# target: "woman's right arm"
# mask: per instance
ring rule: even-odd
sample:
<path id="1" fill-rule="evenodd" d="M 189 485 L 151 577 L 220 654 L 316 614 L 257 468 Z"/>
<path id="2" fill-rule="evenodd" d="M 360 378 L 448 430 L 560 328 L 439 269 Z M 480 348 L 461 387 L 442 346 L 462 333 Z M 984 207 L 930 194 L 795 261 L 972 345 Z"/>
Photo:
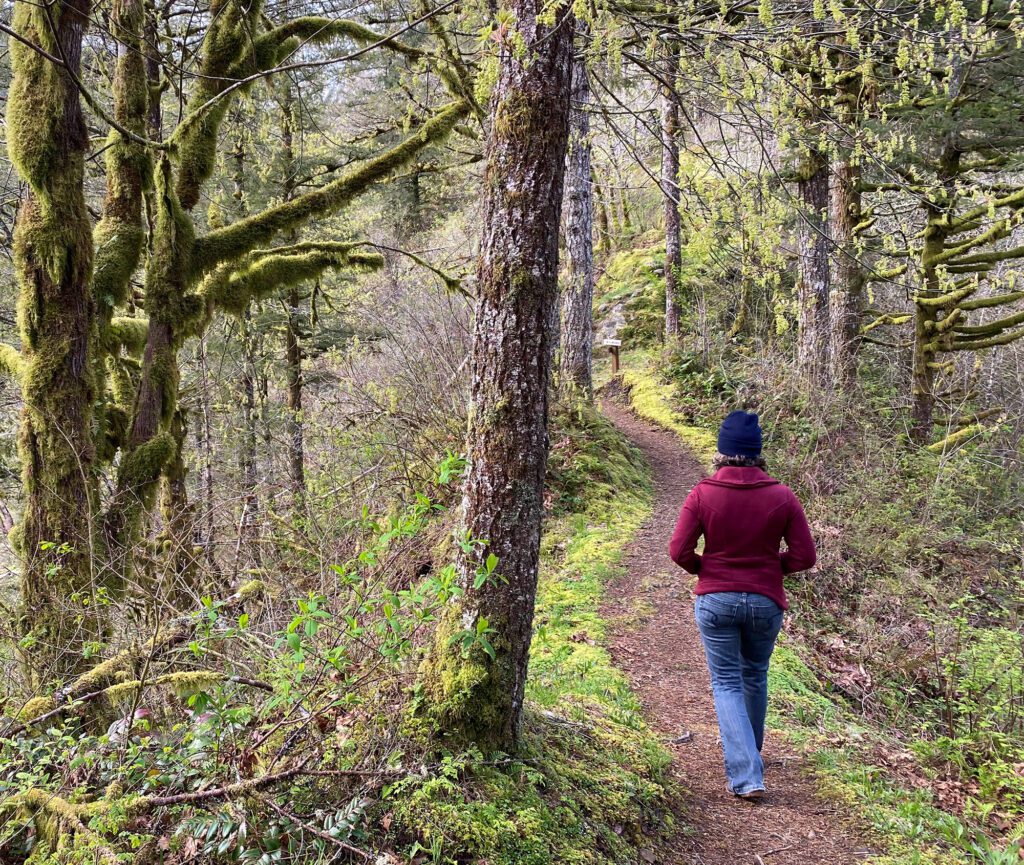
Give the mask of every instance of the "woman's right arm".
<path id="1" fill-rule="evenodd" d="M 688 496 L 683 506 L 674 532 L 669 545 L 669 552 L 672 559 L 675 563 L 691 574 L 698 574 L 701 562 L 701 557 L 695 553 L 697 542 L 703 532 L 699 517 L 699 500 L 696 487 Z"/>

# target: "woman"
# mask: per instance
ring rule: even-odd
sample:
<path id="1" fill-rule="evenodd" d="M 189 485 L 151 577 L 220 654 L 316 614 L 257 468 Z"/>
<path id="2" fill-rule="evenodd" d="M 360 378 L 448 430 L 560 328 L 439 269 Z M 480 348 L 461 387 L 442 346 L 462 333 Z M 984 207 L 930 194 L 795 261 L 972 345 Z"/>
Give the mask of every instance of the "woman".
<path id="1" fill-rule="evenodd" d="M 698 483 L 687 497 L 670 543 L 670 557 L 688 572 L 697 575 L 695 617 L 702 638 L 712 683 L 729 791 L 740 798 L 756 800 L 764 796 L 763 764 L 760 754 L 763 741 L 769 662 L 787 605 L 782 576 L 812 567 L 816 560 L 815 546 L 802 508 L 793 491 L 767 474 L 761 453 L 762 434 L 756 414 L 735 410 L 725 419 L 719 432 L 714 474 Z M 703 554 L 696 554 L 697 540 L 704 535 Z M 788 550 L 779 552 L 783 538 Z"/>

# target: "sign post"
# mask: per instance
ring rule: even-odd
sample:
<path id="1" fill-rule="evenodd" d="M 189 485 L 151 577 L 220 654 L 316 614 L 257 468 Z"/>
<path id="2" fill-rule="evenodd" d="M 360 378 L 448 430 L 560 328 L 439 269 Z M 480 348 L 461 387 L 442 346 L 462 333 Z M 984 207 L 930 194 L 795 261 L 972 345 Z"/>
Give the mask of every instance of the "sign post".
<path id="1" fill-rule="evenodd" d="M 620 354 L 621 340 L 605 339 L 602 344 L 607 346 L 612 360 L 612 370 L 613 376 L 619 372 L 620 364 Z"/>

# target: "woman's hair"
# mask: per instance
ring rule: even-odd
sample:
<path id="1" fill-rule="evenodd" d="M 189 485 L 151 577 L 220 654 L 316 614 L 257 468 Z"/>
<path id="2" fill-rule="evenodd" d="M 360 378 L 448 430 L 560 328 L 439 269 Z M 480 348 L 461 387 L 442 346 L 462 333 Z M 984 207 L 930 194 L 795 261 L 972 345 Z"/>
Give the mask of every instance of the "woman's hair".
<path id="1" fill-rule="evenodd" d="M 754 457 L 739 455 L 725 455 L 717 452 L 712 459 L 712 465 L 715 470 L 724 467 L 754 467 L 766 469 L 767 465 L 766 461 L 762 455 Z"/>

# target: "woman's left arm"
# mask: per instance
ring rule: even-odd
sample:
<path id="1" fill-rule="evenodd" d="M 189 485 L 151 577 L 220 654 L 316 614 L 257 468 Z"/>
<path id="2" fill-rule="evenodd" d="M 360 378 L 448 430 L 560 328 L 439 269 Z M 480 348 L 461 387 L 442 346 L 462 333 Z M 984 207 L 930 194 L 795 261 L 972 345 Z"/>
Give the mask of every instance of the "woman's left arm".
<path id="1" fill-rule="evenodd" d="M 682 509 L 669 545 L 670 556 L 675 563 L 691 574 L 698 574 L 701 563 L 701 557 L 695 553 L 697 541 L 703 533 L 703 527 L 699 518 L 699 495 L 696 487 L 688 496 Z"/>
<path id="2" fill-rule="evenodd" d="M 788 549 L 781 556 L 783 574 L 789 574 L 809 569 L 815 565 L 817 557 L 815 542 L 809 528 L 803 508 L 796 496 L 790 491 L 791 500 L 790 505 L 790 516 L 784 535 Z"/>

